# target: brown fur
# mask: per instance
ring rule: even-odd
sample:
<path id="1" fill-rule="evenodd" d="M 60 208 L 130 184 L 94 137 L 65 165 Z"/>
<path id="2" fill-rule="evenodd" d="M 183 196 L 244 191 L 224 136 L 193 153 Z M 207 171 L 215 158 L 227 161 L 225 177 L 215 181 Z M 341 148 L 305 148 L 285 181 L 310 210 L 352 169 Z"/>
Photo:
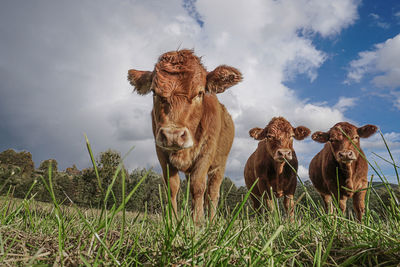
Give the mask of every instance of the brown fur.
<path id="1" fill-rule="evenodd" d="M 312 160 L 309 167 L 309 175 L 313 184 L 320 194 L 324 201 L 325 207 L 328 212 L 333 212 L 333 207 L 331 203 L 332 197 L 339 200 L 340 209 L 345 213 L 347 199 L 353 197 L 353 205 L 358 220 L 361 221 L 364 212 L 365 206 L 364 202 L 366 190 L 358 191 L 364 189 L 368 186 L 367 176 L 368 170 L 368 165 L 364 157 L 364 154 L 361 148 L 359 138 L 367 138 L 377 131 L 377 127 L 373 125 L 366 125 L 359 128 L 347 122 L 340 122 L 335 125 L 327 132 L 315 132 L 312 136 L 312 140 L 322 143 L 326 143 L 323 148 Z M 358 147 L 359 152 L 350 141 L 348 138 L 352 139 L 353 143 Z M 340 129 L 342 129 L 348 137 L 344 135 Z M 337 183 L 337 177 L 338 175 L 339 185 Z M 361 156 L 359 151 L 363 154 Z"/>
<path id="2" fill-rule="evenodd" d="M 128 79 L 140 94 L 153 91 L 152 127 L 156 143 L 156 152 L 163 171 L 164 180 L 169 176 L 172 204 L 176 213 L 177 207 L 176 199 L 180 184 L 179 171 L 183 171 L 190 180 L 190 190 L 193 200 L 192 205 L 194 221 L 199 222 L 203 216 L 204 210 L 203 206 L 204 198 L 209 204 L 210 219 L 214 216 L 219 197 L 219 190 L 224 174 L 226 162 L 234 137 L 234 125 L 230 115 L 225 108 L 218 100 L 216 94 L 222 92 L 241 81 L 242 77 L 240 72 L 234 68 L 222 65 L 211 72 L 207 72 L 200 60 L 191 50 L 170 51 L 160 56 L 152 73 L 134 70 L 129 70 Z"/>
<path id="3" fill-rule="evenodd" d="M 274 117 L 264 129 L 258 128 L 254 128 L 249 131 L 250 136 L 260 141 L 256 150 L 248 159 L 244 171 L 244 177 L 248 189 L 259 179 L 257 185 L 253 188 L 252 195 L 253 204 L 255 209 L 259 209 L 260 205 L 259 199 L 263 196 L 267 203 L 268 207 L 273 208 L 271 194 L 271 189 L 277 198 L 285 196 L 284 203 L 284 207 L 291 217 L 293 216 L 293 198 L 297 183 L 296 173 L 292 169 L 282 158 L 279 158 L 279 151 L 290 152 L 291 154 L 290 158 L 286 158 L 292 167 L 297 171 L 298 165 L 297 157 L 293 148 L 293 137 L 298 140 L 302 140 L 310 134 L 310 130 L 303 126 L 295 128 L 283 117 Z"/>

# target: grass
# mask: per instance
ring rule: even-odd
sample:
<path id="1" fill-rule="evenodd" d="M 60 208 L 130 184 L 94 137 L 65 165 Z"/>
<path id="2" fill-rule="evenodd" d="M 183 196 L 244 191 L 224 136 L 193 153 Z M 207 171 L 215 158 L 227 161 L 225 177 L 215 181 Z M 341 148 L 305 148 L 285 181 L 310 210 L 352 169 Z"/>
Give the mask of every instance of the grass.
<path id="1" fill-rule="evenodd" d="M 14 199 L 10 190 L 0 201 L 0 262 L 5 266 L 26 265 L 39 265 L 128 266 L 223 266 L 231 265 L 246 266 L 396 266 L 400 261 L 400 211 L 396 196 L 387 180 L 377 164 L 372 165 L 376 174 L 382 181 L 390 197 L 390 205 L 385 205 L 381 198 L 380 203 L 384 216 L 368 206 L 371 194 L 376 194 L 376 190 L 372 187 L 367 188 L 366 213 L 361 224 L 357 222 L 352 214 L 346 217 L 339 214 L 326 214 L 321 206 L 312 199 L 305 186 L 300 183 L 305 191 L 303 197 L 306 201 L 297 202 L 295 209 L 295 218 L 291 222 L 278 208 L 271 212 L 267 210 L 263 215 L 258 215 L 246 204 L 249 192 L 231 213 L 223 209 L 225 199 L 221 199 L 217 216 L 212 223 L 207 220 L 200 226 L 194 225 L 190 213 L 189 190 L 180 193 L 184 195 L 178 214 L 173 213 L 165 188 L 159 187 L 160 198 L 164 199 L 161 214 L 134 213 L 126 211 L 125 204 L 129 201 L 135 201 L 135 191 L 146 178 L 145 174 L 139 184 L 129 192 L 125 192 L 125 173 L 121 163 L 108 188 L 103 188 L 104 201 L 101 209 L 90 209 L 78 207 L 70 201 L 68 205 L 58 203 L 52 188 L 52 173 L 50 168 L 45 185 L 52 199 L 52 203 L 37 202 L 30 192 L 35 185 L 34 183 L 24 199 Z M 118 176 L 121 171 L 123 200 L 121 205 L 106 206 L 113 197 L 112 186 Z M 398 167 L 391 156 L 390 162 L 397 172 Z M 87 142 L 90 155 L 93 160 L 89 142 Z"/>

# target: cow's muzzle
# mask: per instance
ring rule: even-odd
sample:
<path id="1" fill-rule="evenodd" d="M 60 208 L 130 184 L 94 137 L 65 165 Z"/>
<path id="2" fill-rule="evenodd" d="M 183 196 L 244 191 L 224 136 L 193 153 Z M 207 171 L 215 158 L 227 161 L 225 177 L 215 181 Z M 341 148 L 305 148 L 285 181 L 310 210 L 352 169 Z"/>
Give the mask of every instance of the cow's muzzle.
<path id="1" fill-rule="evenodd" d="M 292 160 L 292 150 L 290 149 L 278 149 L 275 154 L 274 159 L 275 160 L 279 162 L 284 162 L 286 158 L 287 162 L 288 161 Z"/>
<path id="2" fill-rule="evenodd" d="M 157 146 L 167 150 L 179 150 L 189 148 L 193 146 L 193 140 L 189 130 L 185 127 L 178 128 L 172 127 L 161 127 L 158 132 L 156 138 L 156 142 Z"/>
<path id="3" fill-rule="evenodd" d="M 341 150 L 343 151 L 339 151 L 337 154 L 338 159 L 343 163 L 350 163 L 355 160 L 357 159 L 356 154 L 351 150 Z"/>

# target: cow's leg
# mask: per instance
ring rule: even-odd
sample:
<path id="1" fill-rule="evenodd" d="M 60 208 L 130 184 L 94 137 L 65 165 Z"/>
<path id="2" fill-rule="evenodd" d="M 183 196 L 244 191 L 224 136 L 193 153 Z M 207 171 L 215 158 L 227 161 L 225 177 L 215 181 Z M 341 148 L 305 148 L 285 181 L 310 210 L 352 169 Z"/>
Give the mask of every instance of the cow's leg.
<path id="1" fill-rule="evenodd" d="M 292 195 L 285 195 L 284 198 L 284 207 L 291 220 L 292 221 L 293 221 L 294 215 L 294 196 Z"/>
<path id="2" fill-rule="evenodd" d="M 259 211 L 261 204 L 259 198 L 258 199 L 255 195 L 251 194 L 251 198 L 253 203 L 253 208 L 255 211 Z"/>
<path id="3" fill-rule="evenodd" d="M 156 147 L 157 156 L 158 158 L 163 171 L 163 176 L 165 183 L 165 184 L 168 188 L 168 182 L 169 182 L 171 197 L 171 204 L 176 215 L 177 213 L 177 196 L 179 189 L 180 185 L 180 181 L 179 174 L 177 168 L 174 167 L 169 164 L 165 155 L 161 149 L 157 146 Z M 155 126 L 153 124 L 153 131 Z"/>
<path id="4" fill-rule="evenodd" d="M 259 192 L 260 192 L 264 202 L 265 202 L 269 210 L 272 211 L 274 210 L 274 204 L 273 197 L 271 194 L 271 188 L 267 182 L 266 183 L 266 178 L 259 177 L 259 180 L 257 184 Z"/>
<path id="5" fill-rule="evenodd" d="M 171 199 L 171 203 L 174 211 L 177 216 L 177 196 L 180 186 L 180 179 L 179 174 L 177 169 L 173 167 L 168 167 L 170 168 L 165 167 L 167 168 L 163 168 L 163 175 L 165 182 L 166 186 L 168 186 L 168 181 L 169 183 Z M 169 181 L 168 180 L 169 177 Z"/>
<path id="6" fill-rule="evenodd" d="M 322 197 L 324 202 L 325 210 L 328 214 L 332 214 L 333 212 L 332 198 L 331 195 L 327 194 L 321 194 L 321 198 Z"/>
<path id="7" fill-rule="evenodd" d="M 255 186 L 250 196 L 252 200 L 253 204 L 253 208 L 255 211 L 259 211 L 260 209 L 262 198 L 261 200 L 261 195 L 262 195 L 259 191 L 257 186 Z"/>
<path id="8" fill-rule="evenodd" d="M 272 212 L 275 210 L 275 204 L 273 198 L 266 194 L 265 193 L 266 197 L 265 195 L 265 201 L 269 210 Z"/>
<path id="9" fill-rule="evenodd" d="M 347 199 L 349 199 L 345 196 L 341 196 L 339 202 L 339 207 L 341 210 L 343 214 L 344 215 L 345 215 L 346 207 Z"/>
<path id="10" fill-rule="evenodd" d="M 191 175 L 190 187 L 190 191 L 192 196 L 192 211 L 193 221 L 196 223 L 200 223 L 204 216 L 204 195 L 206 190 L 207 172 L 207 168 L 201 168 L 201 165 L 199 169 L 198 167 Z"/>
<path id="11" fill-rule="evenodd" d="M 346 205 L 348 197 L 344 195 L 342 195 L 338 196 L 338 192 L 335 192 L 333 195 L 335 199 L 335 200 L 339 199 L 338 203 L 339 207 L 343 214 L 344 215 L 345 215 L 346 207 Z M 333 210 L 333 206 L 332 204 L 332 208 Z"/>
<path id="12" fill-rule="evenodd" d="M 360 222 L 361 222 L 363 214 L 364 214 L 365 210 L 365 204 L 364 199 L 365 201 L 366 190 L 361 190 L 363 191 L 356 192 L 353 197 L 353 206 L 356 213 L 357 220 Z"/>
<path id="13" fill-rule="evenodd" d="M 224 170 L 225 169 L 221 167 L 217 169 L 208 174 L 208 182 L 206 200 L 208 207 L 209 216 L 210 220 L 213 220 L 218 205 L 220 189 L 221 184 L 223 179 Z"/>

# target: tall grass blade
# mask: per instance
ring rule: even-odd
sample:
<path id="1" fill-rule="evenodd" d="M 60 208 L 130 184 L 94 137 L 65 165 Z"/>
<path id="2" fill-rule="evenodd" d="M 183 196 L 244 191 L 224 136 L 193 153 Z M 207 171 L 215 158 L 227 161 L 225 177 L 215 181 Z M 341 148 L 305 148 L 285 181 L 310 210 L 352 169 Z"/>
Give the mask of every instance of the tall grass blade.
<path id="1" fill-rule="evenodd" d="M 243 207 L 250 195 L 254 187 L 258 183 L 258 179 L 256 179 L 256 180 L 246 194 L 239 207 L 234 214 L 234 215 L 230 221 L 225 229 L 225 230 L 219 239 L 217 243 L 219 245 L 221 245 L 221 243 L 229 232 L 237 218 Z"/>
<path id="2" fill-rule="evenodd" d="M 97 167 L 90 144 L 88 138 L 86 134 L 84 134 L 86 142 L 86 144 L 90 157 L 92 164 L 93 167 L 95 172 L 98 183 L 99 189 L 100 189 L 102 193 L 104 190 L 102 186 L 101 181 Z"/>

